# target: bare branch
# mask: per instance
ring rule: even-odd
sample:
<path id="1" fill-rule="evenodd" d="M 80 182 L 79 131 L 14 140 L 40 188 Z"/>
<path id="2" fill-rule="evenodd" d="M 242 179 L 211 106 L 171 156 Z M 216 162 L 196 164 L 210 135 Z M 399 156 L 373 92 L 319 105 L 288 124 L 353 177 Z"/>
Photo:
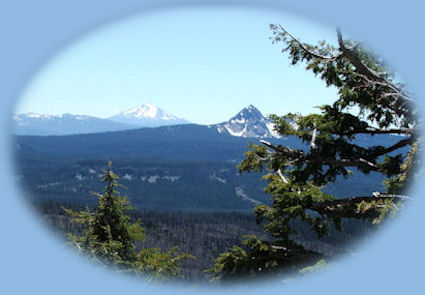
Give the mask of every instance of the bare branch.
<path id="1" fill-rule="evenodd" d="M 261 143 L 269 147 L 272 147 L 272 144 L 269 142 L 264 140 L 260 140 L 260 144 Z"/>
<path id="2" fill-rule="evenodd" d="M 326 158 L 316 153 L 312 154 L 305 154 L 304 152 L 296 150 L 292 150 L 286 147 L 276 146 L 264 140 L 260 140 L 261 143 L 272 149 L 276 152 L 296 161 L 300 160 L 306 163 L 316 163 L 318 162 L 324 165 L 332 166 L 351 167 L 366 167 L 371 170 L 378 171 L 378 166 L 375 164 L 362 158 L 358 159 L 344 159 Z M 293 162 L 288 162 L 287 165 L 293 164 Z"/>
<path id="3" fill-rule="evenodd" d="M 392 146 L 389 147 L 383 150 L 379 153 L 375 154 L 379 156 L 382 155 L 389 153 L 398 149 L 405 146 L 410 145 L 413 143 L 414 139 L 413 137 L 409 137 L 409 138 L 401 140 Z"/>
<path id="4" fill-rule="evenodd" d="M 312 136 L 311 143 L 310 145 L 311 149 L 315 149 L 316 147 L 316 143 L 317 131 L 316 124 L 315 124 Z"/>
<path id="5" fill-rule="evenodd" d="M 288 183 L 288 179 L 284 176 L 280 169 L 279 170 L 278 168 L 277 173 L 281 178 L 284 183 Z"/>
<path id="6" fill-rule="evenodd" d="M 288 159 L 286 166 L 293 165 L 295 161 L 302 161 L 306 163 L 320 163 L 325 166 L 353 167 L 364 168 L 373 171 L 379 172 L 379 166 L 375 163 L 363 158 L 345 158 L 339 159 L 331 157 L 326 157 L 314 152 L 307 154 L 300 150 L 293 150 L 287 147 L 279 146 L 274 145 L 264 140 L 260 140 L 261 143 L 272 149 L 277 153 L 284 156 Z M 414 137 L 410 136 L 409 138 L 405 138 L 393 145 L 389 147 L 377 150 L 372 152 L 360 147 L 356 147 L 363 149 L 365 153 L 369 152 L 371 156 L 375 158 L 389 153 L 408 145 L 411 145 L 414 141 Z M 365 131 L 364 133 L 374 134 L 377 133 L 391 133 L 388 131 L 378 131 L 374 133 L 371 131 Z M 347 135 L 350 133 L 346 133 L 343 135 Z M 361 133 L 360 131 L 355 133 Z"/>
<path id="7" fill-rule="evenodd" d="M 356 159 L 344 159 L 326 158 L 318 156 L 314 156 L 308 155 L 305 158 L 306 163 L 317 163 L 317 162 L 321 163 L 326 166 L 330 166 L 351 167 L 365 167 L 371 170 L 375 171 L 379 171 L 379 167 L 376 164 L 366 160 L 362 158 Z"/>
<path id="8" fill-rule="evenodd" d="M 284 28 L 283 26 L 279 25 L 279 29 L 286 35 L 290 37 L 294 42 L 296 42 L 299 47 L 306 52 L 312 56 L 316 58 L 322 59 L 328 61 L 332 61 L 336 59 L 342 55 L 343 54 L 339 54 L 328 56 L 322 55 L 316 52 L 314 52 L 308 49 L 301 41 L 297 39 Z"/>
<path id="9" fill-rule="evenodd" d="M 279 153 L 284 154 L 289 157 L 292 158 L 297 158 L 304 155 L 304 154 L 302 151 L 290 149 L 291 148 L 280 146 L 276 146 L 264 140 L 260 140 L 260 144 L 261 143 Z"/>
<path id="10" fill-rule="evenodd" d="M 415 132 L 414 130 L 409 128 L 391 129 L 382 129 L 372 128 L 374 129 L 355 130 L 347 132 L 340 133 L 337 135 L 348 136 L 358 134 L 369 134 L 373 135 L 378 134 L 404 134 L 409 135 L 407 134 L 412 134 Z"/>
<path id="11" fill-rule="evenodd" d="M 379 73 L 371 69 L 366 65 L 360 59 L 355 52 L 353 47 L 351 48 L 347 48 L 344 43 L 341 32 L 338 28 L 337 30 L 337 36 L 338 40 L 339 48 L 343 55 L 348 58 L 358 71 L 357 75 L 360 76 L 367 81 L 376 85 L 380 85 L 388 88 L 398 94 L 396 99 L 401 99 L 407 102 L 412 102 L 413 100 L 401 89 L 395 85 L 385 78 L 386 73 Z M 396 102 L 393 103 L 396 104 Z"/>
<path id="12" fill-rule="evenodd" d="M 375 78 L 366 75 L 361 73 L 353 73 L 353 76 L 354 75 L 361 78 L 367 82 L 367 86 L 381 86 L 390 88 L 390 89 L 395 92 L 391 93 L 409 102 L 414 102 L 414 100 L 409 97 L 409 96 L 405 94 L 405 91 L 396 86 L 385 79 L 383 79 L 375 72 L 379 80 L 375 80 Z M 362 85 L 361 85 L 356 88 L 358 88 L 362 87 Z"/>
<path id="13" fill-rule="evenodd" d="M 376 72 L 365 65 L 358 57 L 355 53 L 353 49 L 354 48 L 347 48 L 344 43 L 340 29 L 337 29 L 337 37 L 340 51 L 342 52 L 345 57 L 347 57 L 360 73 L 371 79 L 375 81 L 384 81 L 384 79 Z"/>

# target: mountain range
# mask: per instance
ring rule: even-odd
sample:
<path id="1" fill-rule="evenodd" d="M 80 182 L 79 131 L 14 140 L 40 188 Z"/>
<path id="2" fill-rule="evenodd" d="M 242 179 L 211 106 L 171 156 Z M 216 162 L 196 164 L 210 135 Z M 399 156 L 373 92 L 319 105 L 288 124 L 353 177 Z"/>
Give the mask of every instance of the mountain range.
<path id="1" fill-rule="evenodd" d="M 146 127 L 155 127 L 176 125 L 191 124 L 187 120 L 177 117 L 150 103 L 147 103 L 121 112 L 115 115 L 105 119 L 84 115 L 73 115 L 69 114 L 57 115 L 48 115 L 32 113 L 16 115 L 13 118 L 13 133 L 16 135 L 62 135 L 83 134 L 116 131 L 134 129 Z M 243 109 L 228 121 L 216 124 L 208 125 L 209 128 L 215 129 L 220 133 L 238 137 L 253 138 L 268 138 L 279 137 L 277 133 L 273 131 L 273 125 L 269 120 L 265 118 L 257 108 L 251 104 Z"/>
<path id="2" fill-rule="evenodd" d="M 295 136 L 277 137 L 270 122 L 254 106 L 249 105 L 227 121 L 211 125 L 183 124 L 144 128 L 122 122 L 85 116 L 66 115 L 54 116 L 31 114 L 15 116 L 15 122 L 21 132 L 29 130 L 45 136 L 23 135 L 14 134 L 14 145 L 16 168 L 16 180 L 28 194 L 28 198 L 35 201 L 52 201 L 84 204 L 94 199 L 88 197 L 91 191 L 102 191 L 102 186 L 98 179 L 109 159 L 113 162 L 114 170 L 119 176 L 134 207 L 146 210 L 179 211 L 250 210 L 257 204 L 270 202 L 269 197 L 263 190 L 265 183 L 261 181 L 262 173 L 248 173 L 240 175 L 235 166 L 241 161 L 250 142 L 258 142 L 260 138 L 268 138 L 267 141 L 296 149 L 305 149 L 309 147 Z M 353 169 L 353 176 L 348 179 L 338 178 L 336 182 L 323 188 L 324 191 L 338 197 L 369 195 L 375 191 L 383 191 L 382 182 L 386 176 L 376 173 L 364 174 Z M 158 109 L 140 106 L 123 112 L 120 116 L 143 121 L 146 117 L 159 118 L 169 122 L 179 119 Z M 388 134 L 371 136 L 367 134 L 361 134 L 355 137 L 355 143 L 365 148 L 376 145 L 387 147 L 393 145 L 400 140 L 399 136 Z M 47 136 L 49 129 L 57 135 L 61 132 L 81 131 L 85 133 L 59 136 Z M 102 133 L 93 126 L 104 128 Z M 40 124 L 36 129 L 34 121 Z M 24 129 L 25 125 L 34 129 Z M 404 156 L 408 150 L 403 150 Z"/>
<path id="3" fill-rule="evenodd" d="M 41 135 L 45 136 L 50 135 L 64 135 L 90 133 L 131 129 L 136 127 L 128 124 L 116 122 L 111 120 L 98 118 L 93 116 L 65 114 L 61 115 L 49 115 L 33 113 L 29 113 L 27 114 L 21 114 L 13 116 L 13 134 L 20 135 Z"/>

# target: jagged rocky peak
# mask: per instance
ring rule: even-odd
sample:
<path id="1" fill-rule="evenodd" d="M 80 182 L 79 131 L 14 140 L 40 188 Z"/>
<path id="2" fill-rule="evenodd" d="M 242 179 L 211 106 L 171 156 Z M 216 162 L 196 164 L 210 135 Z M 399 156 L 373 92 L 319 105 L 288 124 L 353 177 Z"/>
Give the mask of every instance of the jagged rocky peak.
<path id="1" fill-rule="evenodd" d="M 254 106 L 250 104 L 239 112 L 239 113 L 230 119 L 229 122 L 243 122 L 247 120 L 253 120 L 260 121 L 265 120 L 265 119 L 259 110 Z"/>
<path id="2" fill-rule="evenodd" d="M 220 133 L 227 133 L 233 136 L 243 137 L 266 138 L 279 137 L 277 133 L 273 129 L 273 124 L 266 118 L 262 114 L 256 107 L 250 104 L 229 120 L 229 121 L 218 124 L 215 125 Z"/>

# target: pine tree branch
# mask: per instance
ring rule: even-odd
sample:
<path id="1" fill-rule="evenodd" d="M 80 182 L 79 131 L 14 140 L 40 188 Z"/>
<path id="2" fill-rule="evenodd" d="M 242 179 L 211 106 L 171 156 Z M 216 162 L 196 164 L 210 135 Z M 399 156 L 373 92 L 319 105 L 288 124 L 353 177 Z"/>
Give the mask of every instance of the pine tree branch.
<path id="1" fill-rule="evenodd" d="M 284 154 L 289 158 L 295 159 L 303 156 L 305 154 L 301 151 L 292 149 L 287 147 L 279 146 L 274 145 L 264 140 L 260 140 L 260 143 L 279 153 Z"/>
<path id="2" fill-rule="evenodd" d="M 387 79 L 385 77 L 386 73 L 380 73 L 373 70 L 363 63 L 355 52 L 354 47 L 350 48 L 347 48 L 344 43 L 340 29 L 337 29 L 337 36 L 339 47 L 339 49 L 345 57 L 347 57 L 357 70 L 359 72 L 353 74 L 361 77 L 371 85 L 379 85 L 387 88 L 394 92 L 387 91 L 383 94 L 389 94 L 387 93 L 395 94 L 394 98 L 393 105 L 399 105 L 403 106 L 409 102 L 414 102 L 401 88 L 395 85 Z M 400 103 L 398 101 L 400 98 L 404 101 Z"/>
<path id="3" fill-rule="evenodd" d="M 409 200 L 410 198 L 406 196 L 393 194 L 385 194 L 375 193 L 371 196 L 356 196 L 348 198 L 319 202 L 313 202 L 309 208 L 311 210 L 315 211 L 320 214 L 334 217 L 345 218 L 355 218 L 359 219 L 366 218 L 373 218 L 380 214 L 376 211 L 383 208 L 387 205 L 383 204 L 376 204 L 377 201 L 384 200 L 390 200 L 395 203 L 402 201 Z M 367 202 L 368 203 L 375 202 L 375 205 L 368 210 L 362 212 L 356 207 L 363 202 Z"/>
<path id="4" fill-rule="evenodd" d="M 337 135 L 344 136 L 349 136 L 357 134 L 369 134 L 373 135 L 380 134 L 405 134 L 407 135 L 412 134 L 416 131 L 410 128 L 401 128 L 399 129 L 371 129 L 355 130 L 347 132 L 338 133 Z"/>
<path id="5" fill-rule="evenodd" d="M 264 140 L 260 140 L 261 143 L 288 159 L 287 166 L 293 165 L 295 161 L 302 161 L 306 163 L 320 163 L 325 166 L 353 167 L 364 168 L 373 171 L 379 172 L 379 168 L 377 164 L 365 158 L 376 158 L 394 151 L 411 144 L 414 142 L 414 136 L 410 136 L 409 138 L 405 138 L 399 141 L 395 144 L 389 147 L 384 148 L 371 151 L 356 145 L 352 147 L 363 151 L 365 157 L 351 158 L 345 158 L 339 159 L 331 157 L 327 157 L 315 152 L 315 148 L 312 153 L 305 153 L 299 150 L 294 150 L 287 147 L 279 146 L 274 145 Z M 390 133 L 390 129 L 386 131 L 378 130 L 373 133 L 373 131 L 366 131 L 363 133 L 373 134 L 383 134 Z M 348 132 L 343 135 L 349 134 Z"/>
<path id="6" fill-rule="evenodd" d="M 281 31 L 280 36 L 288 36 L 295 44 L 292 46 L 297 46 L 308 55 L 314 58 L 322 60 L 327 63 L 332 62 L 341 57 L 346 57 L 357 70 L 358 72 L 354 72 L 353 74 L 365 80 L 368 84 L 368 86 L 381 86 L 389 89 L 383 94 L 387 97 L 391 97 L 395 100 L 391 103 L 394 105 L 404 106 L 406 102 L 414 102 L 404 90 L 390 81 L 386 78 L 387 74 L 386 72 L 377 72 L 366 65 L 358 56 L 355 51 L 361 44 L 356 44 L 348 48 L 344 43 L 344 41 L 340 29 L 337 29 L 337 38 L 340 52 L 336 54 L 327 56 L 311 50 L 307 45 L 303 43 L 286 30 L 283 26 L 279 25 L 280 26 L 273 25 L 272 27 L 275 31 L 277 28 Z M 400 98 L 404 102 L 397 102 Z"/>
<path id="7" fill-rule="evenodd" d="M 276 146 L 264 140 L 260 140 L 261 143 L 272 149 L 276 152 L 283 155 L 288 158 L 294 160 L 288 162 L 287 165 L 292 165 L 294 161 L 302 161 L 306 163 L 320 163 L 325 166 L 330 166 L 353 167 L 366 167 L 370 170 L 379 171 L 378 166 L 375 164 L 362 158 L 356 159 L 338 159 L 334 158 L 324 157 L 319 154 L 315 153 L 306 154 L 302 151 L 297 150 L 293 150 L 289 148 L 280 146 Z"/>
<path id="8" fill-rule="evenodd" d="M 320 163 L 325 166 L 329 166 L 350 167 L 366 168 L 369 170 L 375 171 L 379 171 L 379 166 L 374 163 L 362 158 L 354 159 L 345 159 L 327 158 L 319 156 L 315 154 L 309 154 L 304 157 L 305 162 L 308 163 Z"/>
<path id="9" fill-rule="evenodd" d="M 366 66 L 355 53 L 354 51 L 355 47 L 353 48 L 347 48 L 344 43 L 340 29 L 337 29 L 337 37 L 338 41 L 339 49 L 345 57 L 347 57 L 357 70 L 363 75 L 374 81 L 380 82 L 384 82 L 387 81 L 383 78 L 382 78 L 380 74 Z"/>
<path id="10" fill-rule="evenodd" d="M 401 140 L 395 144 L 387 148 L 376 154 L 377 155 L 379 156 L 384 155 L 391 152 L 408 145 L 410 145 L 414 142 L 414 138 L 413 137 L 409 137 L 409 138 Z"/>
<path id="11" fill-rule="evenodd" d="M 342 55 L 342 53 L 341 53 L 334 55 L 328 56 L 322 55 L 318 53 L 308 49 L 301 41 L 297 39 L 284 28 L 283 26 L 279 25 L 279 29 L 283 32 L 283 35 L 287 35 L 288 36 L 304 51 L 315 58 L 325 60 L 328 62 L 332 61 L 336 59 Z"/>

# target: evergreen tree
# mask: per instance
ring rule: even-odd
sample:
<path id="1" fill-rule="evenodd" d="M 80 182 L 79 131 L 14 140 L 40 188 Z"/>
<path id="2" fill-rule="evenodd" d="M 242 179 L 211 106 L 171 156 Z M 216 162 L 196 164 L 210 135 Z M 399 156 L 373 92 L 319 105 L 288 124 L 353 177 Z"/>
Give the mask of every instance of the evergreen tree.
<path id="1" fill-rule="evenodd" d="M 182 260 L 193 257 L 191 255 L 183 254 L 178 254 L 178 248 L 174 247 L 165 253 L 156 248 L 148 249 L 142 249 L 138 254 L 135 249 L 135 241 L 143 241 L 145 237 L 144 230 L 139 221 L 132 223 L 127 213 L 132 209 L 127 198 L 128 197 L 121 197 L 117 189 L 121 186 L 118 182 L 119 177 L 111 170 L 111 162 L 109 162 L 107 169 L 101 177 L 101 181 L 106 183 L 103 193 L 92 192 L 98 199 L 98 205 L 95 211 L 91 212 L 88 208 L 84 211 L 76 212 L 70 209 L 64 209 L 72 218 L 72 222 L 83 225 L 84 229 L 84 235 L 80 236 L 69 234 L 70 240 L 82 254 L 90 257 L 101 265 L 117 267 L 121 271 L 130 272 L 139 275 L 146 275 L 150 278 L 165 280 L 171 277 L 180 275 L 179 265 Z"/>
<path id="2" fill-rule="evenodd" d="M 265 190 L 272 195 L 272 206 L 261 205 L 255 208 L 258 223 L 265 222 L 264 230 L 271 235 L 270 241 L 261 241 L 254 237 L 248 237 L 243 248 L 235 246 L 231 251 L 220 256 L 211 270 L 216 278 L 229 279 L 242 273 L 254 276 L 271 270 L 277 272 L 295 265 L 300 267 L 306 256 L 318 260 L 313 254 L 294 242 L 293 237 L 296 232 L 291 225 L 294 219 L 305 221 L 317 234 L 318 238 L 328 234 L 330 225 L 341 231 L 341 218 L 355 218 L 380 223 L 387 214 L 393 214 L 407 197 L 403 196 L 410 182 L 415 178 L 415 167 L 419 160 L 418 122 L 412 100 L 404 85 L 395 81 L 393 74 L 382 60 L 361 44 L 342 38 L 341 32 L 337 29 L 338 47 L 333 46 L 323 41 L 316 45 L 302 43 L 281 26 L 271 25 L 273 43 L 284 43 L 283 53 L 288 53 L 292 65 L 303 64 L 328 85 L 338 88 L 338 97 L 333 104 L 320 106 L 321 113 L 305 115 L 289 113 L 283 116 L 271 115 L 270 119 L 274 122 L 274 130 L 284 136 L 296 136 L 306 144 L 306 149 L 299 150 L 262 141 L 261 145 L 251 144 L 238 168 L 240 172 L 259 171 L 267 169 L 270 173 L 264 177 L 269 183 Z M 384 192 L 376 192 L 371 196 L 355 196 L 339 200 L 322 192 L 321 187 L 334 181 L 339 176 L 350 177 L 350 168 L 367 174 L 373 171 L 384 174 L 389 178 L 386 182 L 388 190 Z M 398 142 L 389 146 L 372 145 L 364 146 L 355 141 L 362 135 L 370 136 L 370 143 L 376 135 L 400 134 Z M 405 150 L 411 147 L 406 160 Z"/>

